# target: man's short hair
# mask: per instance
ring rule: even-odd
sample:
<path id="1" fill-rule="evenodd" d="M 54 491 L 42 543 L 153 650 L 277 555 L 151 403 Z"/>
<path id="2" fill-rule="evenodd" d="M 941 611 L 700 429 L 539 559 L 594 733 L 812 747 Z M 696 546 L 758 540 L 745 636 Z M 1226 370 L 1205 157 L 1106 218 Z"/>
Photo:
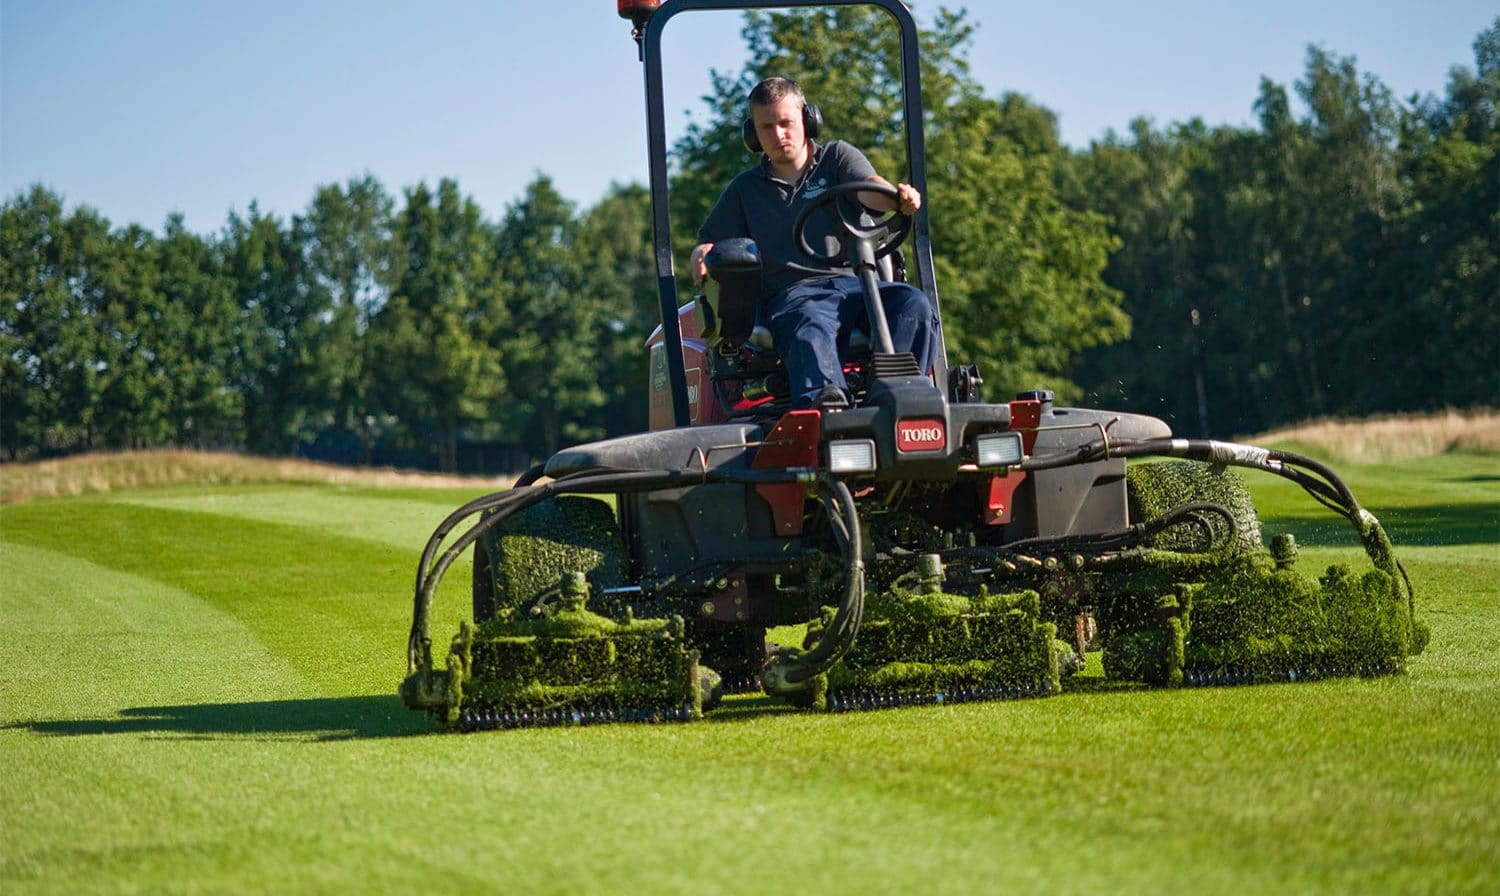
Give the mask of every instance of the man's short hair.
<path id="1" fill-rule="evenodd" d="M 774 76 L 765 79 L 758 83 L 750 92 L 748 101 L 750 106 L 772 106 L 789 96 L 793 96 L 805 105 L 806 101 L 804 94 L 797 83 L 785 77 Z"/>

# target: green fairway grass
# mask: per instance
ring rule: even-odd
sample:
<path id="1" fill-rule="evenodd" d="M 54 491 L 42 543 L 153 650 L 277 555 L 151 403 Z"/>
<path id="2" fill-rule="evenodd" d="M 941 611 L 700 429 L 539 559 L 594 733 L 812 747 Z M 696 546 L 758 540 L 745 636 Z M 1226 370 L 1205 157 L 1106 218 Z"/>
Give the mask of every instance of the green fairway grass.
<path id="1" fill-rule="evenodd" d="M 1457 454 L 1342 470 L 1362 500 L 1389 526 L 1433 639 L 1401 677 L 1177 691 L 1088 687 L 1045 699 L 835 715 L 813 715 L 742 697 L 701 724 L 603 726 L 449 735 L 394 695 L 403 673 L 416 558 L 431 528 L 476 490 L 266 484 L 141 489 L 0 506 L 0 892 L 847 893 L 1500 893 L 1500 457 Z M 1271 533 L 1294 531 L 1311 575 L 1332 560 L 1365 563 L 1351 529 L 1286 482 L 1247 473 Z M 439 644 L 468 612 L 468 562 L 445 581 L 433 614 Z"/>

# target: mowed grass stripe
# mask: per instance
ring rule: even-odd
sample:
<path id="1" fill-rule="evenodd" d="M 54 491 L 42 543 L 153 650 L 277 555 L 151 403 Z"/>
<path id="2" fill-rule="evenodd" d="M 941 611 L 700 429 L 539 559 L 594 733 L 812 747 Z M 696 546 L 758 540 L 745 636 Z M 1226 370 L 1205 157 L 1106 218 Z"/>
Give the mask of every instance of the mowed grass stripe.
<path id="1" fill-rule="evenodd" d="M 410 623 L 410 596 L 418 549 L 237 517 L 97 500 L 62 500 L 6 507 L 2 515 L 4 539 L 73 556 L 106 568 L 147 578 L 186 592 L 234 618 L 328 696 L 392 693 L 404 671 L 405 632 Z M 454 592 L 466 591 L 467 576 L 455 575 Z M 443 620 L 458 615 L 461 600 L 455 599 Z"/>
<path id="2" fill-rule="evenodd" d="M 388 489 L 354 489 L 306 486 L 272 487 L 264 485 L 190 490 L 160 490 L 149 493 L 125 493 L 110 500 L 147 507 L 192 511 L 307 528 L 324 535 L 335 535 L 373 540 L 403 548 L 411 554 L 413 570 L 422 546 L 433 530 L 452 510 L 484 492 L 442 489 L 437 496 L 394 493 Z"/>
<path id="3" fill-rule="evenodd" d="M 308 683 L 286 660 L 268 651 L 258 637 L 231 615 L 189 593 L 148 578 L 112 570 L 52 550 L 11 542 L 0 553 L 0 582 L 4 583 L 4 600 L 0 607 L 0 644 L 8 670 L 0 680 L 0 717 L 6 721 L 96 717 L 139 706 L 233 700 L 252 689 L 291 696 L 311 694 Z"/>

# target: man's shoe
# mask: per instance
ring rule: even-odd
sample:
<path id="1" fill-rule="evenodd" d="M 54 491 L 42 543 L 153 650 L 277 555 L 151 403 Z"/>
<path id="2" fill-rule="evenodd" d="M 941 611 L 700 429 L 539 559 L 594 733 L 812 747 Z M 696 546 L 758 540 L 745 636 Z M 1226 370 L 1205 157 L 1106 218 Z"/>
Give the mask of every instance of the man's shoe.
<path id="1" fill-rule="evenodd" d="M 848 398 L 842 390 L 833 384 L 826 384 L 818 393 L 813 403 L 813 407 L 821 411 L 842 410 L 848 409 L 850 405 Z"/>

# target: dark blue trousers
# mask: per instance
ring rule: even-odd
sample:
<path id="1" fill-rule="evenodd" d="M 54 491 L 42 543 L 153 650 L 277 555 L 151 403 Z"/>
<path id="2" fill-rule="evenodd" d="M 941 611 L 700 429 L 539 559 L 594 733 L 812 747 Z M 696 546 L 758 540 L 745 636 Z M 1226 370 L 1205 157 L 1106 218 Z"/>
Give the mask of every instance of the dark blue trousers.
<path id="1" fill-rule="evenodd" d="M 839 350 L 848 346 L 848 334 L 856 328 L 872 334 L 859 281 L 854 275 L 798 282 L 775 296 L 768 305 L 768 324 L 777 352 L 786 364 L 794 408 L 810 408 L 823 386 L 832 383 L 848 394 L 849 388 L 842 371 Z M 922 291 L 906 283 L 882 282 L 879 287 L 895 352 L 912 352 L 921 371 L 930 372 L 937 356 L 937 319 L 931 303 Z"/>

